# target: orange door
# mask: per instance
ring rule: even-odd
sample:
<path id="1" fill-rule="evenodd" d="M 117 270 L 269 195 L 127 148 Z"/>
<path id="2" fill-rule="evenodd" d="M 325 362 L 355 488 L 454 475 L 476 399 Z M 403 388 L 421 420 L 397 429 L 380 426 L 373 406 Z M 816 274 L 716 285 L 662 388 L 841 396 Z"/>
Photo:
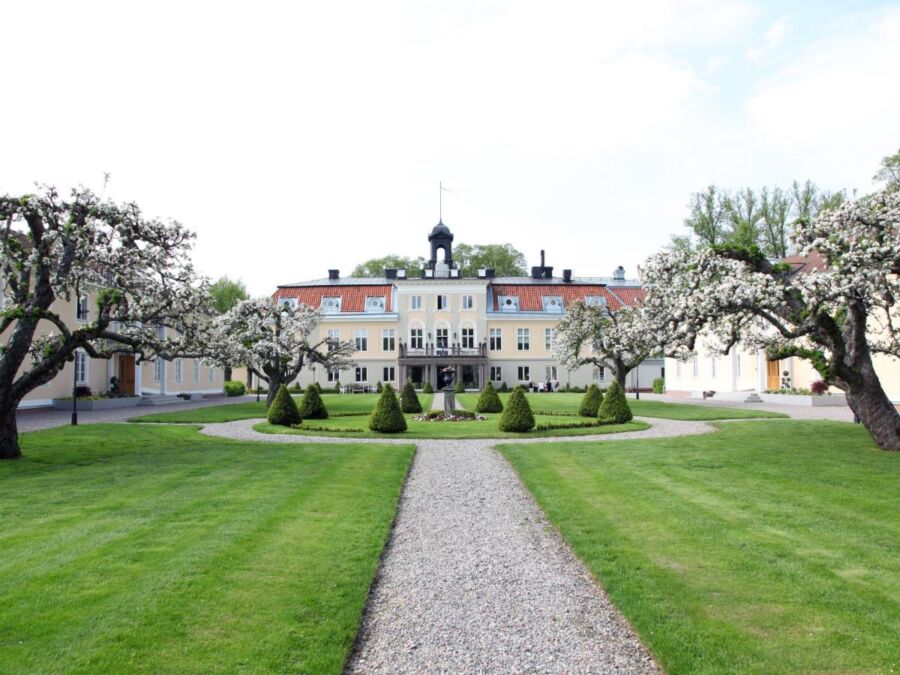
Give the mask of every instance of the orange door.
<path id="1" fill-rule="evenodd" d="M 776 389 L 780 388 L 779 370 L 779 361 L 767 361 L 767 389 Z"/>
<path id="2" fill-rule="evenodd" d="M 121 395 L 134 395 L 135 381 L 135 357 L 130 355 L 119 355 L 119 390 Z"/>

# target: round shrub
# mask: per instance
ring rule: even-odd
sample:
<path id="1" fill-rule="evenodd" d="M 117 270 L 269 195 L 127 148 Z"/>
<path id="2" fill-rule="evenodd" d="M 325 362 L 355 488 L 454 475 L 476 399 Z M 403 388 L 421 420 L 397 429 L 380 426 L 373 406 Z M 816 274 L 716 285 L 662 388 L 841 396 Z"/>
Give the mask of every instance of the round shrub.
<path id="1" fill-rule="evenodd" d="M 300 415 L 302 419 L 324 419 L 328 418 L 328 412 L 321 397 L 319 392 L 316 387 L 311 386 L 307 388 L 299 408 Z"/>
<path id="2" fill-rule="evenodd" d="M 243 396 L 246 392 L 246 387 L 244 383 L 239 381 L 226 381 L 224 384 L 224 391 L 227 397 Z"/>
<path id="3" fill-rule="evenodd" d="M 422 412 L 422 407 L 412 382 L 408 380 L 404 386 L 401 395 L 401 408 L 403 413 L 411 413 L 413 414 Z"/>
<path id="4" fill-rule="evenodd" d="M 813 394 L 820 396 L 825 394 L 828 390 L 828 385 L 822 380 L 816 380 L 811 383 L 810 388 Z"/>
<path id="5" fill-rule="evenodd" d="M 503 406 L 498 394 L 489 380 L 482 391 L 476 404 L 476 412 L 483 413 L 497 413 L 503 411 Z"/>
<path id="6" fill-rule="evenodd" d="M 462 381 L 457 381 L 454 388 L 455 393 L 465 393 L 465 387 Z"/>
<path id="7" fill-rule="evenodd" d="M 624 391 L 617 381 L 613 381 L 609 388 L 606 391 L 598 413 L 599 420 L 604 423 L 612 423 L 621 424 L 632 420 L 633 415 L 625 396 Z"/>
<path id="8" fill-rule="evenodd" d="M 286 386 L 283 383 L 279 388 L 271 405 L 269 408 L 267 418 L 269 423 L 274 425 L 289 426 L 300 424 L 302 418 L 296 405 Z"/>
<path id="9" fill-rule="evenodd" d="M 406 420 L 401 410 L 400 404 L 391 385 L 387 384 L 383 389 L 375 408 L 371 414 L 369 421 L 369 428 L 373 431 L 384 433 L 397 433 L 406 431 L 407 427 Z"/>
<path id="10" fill-rule="evenodd" d="M 581 401 L 578 414 L 583 417 L 592 417 L 596 418 L 602 401 L 603 395 L 597 385 L 592 383 L 588 388 Z"/>
<path id="11" fill-rule="evenodd" d="M 526 432 L 532 429 L 535 425 L 534 416 L 525 394 L 524 388 L 520 387 L 516 387 L 513 391 L 506 405 L 500 418 L 498 426 L 501 431 L 508 432 Z"/>
<path id="12" fill-rule="evenodd" d="M 430 382 L 426 382 L 424 385 L 422 392 L 428 394 L 433 394 L 434 392 L 433 386 L 432 386 Z"/>

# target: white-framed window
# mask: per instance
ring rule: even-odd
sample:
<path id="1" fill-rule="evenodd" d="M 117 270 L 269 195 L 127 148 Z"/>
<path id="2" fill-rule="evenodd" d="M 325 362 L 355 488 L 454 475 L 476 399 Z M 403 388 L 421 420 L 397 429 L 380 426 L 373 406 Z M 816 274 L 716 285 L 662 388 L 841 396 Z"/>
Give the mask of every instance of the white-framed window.
<path id="1" fill-rule="evenodd" d="M 154 363 L 154 382 L 158 383 L 162 381 L 164 373 L 164 360 L 160 358 L 157 358 Z"/>
<path id="2" fill-rule="evenodd" d="M 365 312 L 370 313 L 383 313 L 385 310 L 385 298 L 382 296 L 371 296 L 366 298 L 365 305 Z"/>
<path id="3" fill-rule="evenodd" d="M 183 377 L 183 358 L 176 358 L 174 361 L 174 378 L 176 383 L 182 383 Z"/>
<path id="4" fill-rule="evenodd" d="M 367 371 L 367 367 L 355 367 L 355 382 L 367 382 L 368 380 Z"/>
<path id="5" fill-rule="evenodd" d="M 474 299 L 472 295 L 468 294 L 462 296 L 462 310 L 472 310 L 474 307 Z"/>
<path id="6" fill-rule="evenodd" d="M 475 329 L 470 327 L 461 329 L 461 335 L 462 343 L 461 345 L 463 349 L 475 349 Z"/>
<path id="7" fill-rule="evenodd" d="M 606 306 L 606 298 L 602 296 L 585 296 L 585 304 L 589 306 L 597 306 L 602 307 Z"/>
<path id="8" fill-rule="evenodd" d="M 333 314 L 341 312 L 341 305 L 342 299 L 340 296 L 332 297 L 323 297 L 320 304 L 320 307 L 323 313 L 328 314 Z"/>
<path id="9" fill-rule="evenodd" d="M 422 310 L 422 295 L 410 295 L 410 310 Z"/>
<path id="10" fill-rule="evenodd" d="M 292 309 L 296 309 L 298 302 L 297 298 L 291 298 L 283 297 L 279 299 L 279 304 L 280 306 Z"/>
<path id="11" fill-rule="evenodd" d="M 449 346 L 449 328 L 436 328 L 436 347 L 442 349 L 447 349 Z"/>
<path id="12" fill-rule="evenodd" d="M 75 358 L 74 362 L 75 372 L 76 385 L 88 385 L 89 375 L 88 355 L 83 349 L 77 349 L 74 354 Z"/>
<path id="13" fill-rule="evenodd" d="M 423 332 L 423 328 L 411 328 L 410 331 L 410 349 L 424 349 Z"/>
<path id="14" fill-rule="evenodd" d="M 210 383 L 214 383 L 216 379 L 216 369 L 213 365 L 208 368 L 208 382 Z"/>
<path id="15" fill-rule="evenodd" d="M 518 296 L 498 296 L 498 305 L 501 312 L 515 312 L 519 310 L 519 300 Z"/>
<path id="16" fill-rule="evenodd" d="M 695 377 L 699 376 L 699 361 L 696 355 L 692 357 L 692 375 Z"/>
<path id="17" fill-rule="evenodd" d="M 76 304 L 76 320 L 85 322 L 89 320 L 89 300 L 87 296 L 83 295 L 78 297 Z"/>
<path id="18" fill-rule="evenodd" d="M 386 352 L 393 352 L 396 348 L 396 334 L 395 329 L 391 328 L 382 330 L 382 349 Z"/>
<path id="19" fill-rule="evenodd" d="M 445 294 L 438 294 L 436 297 L 436 308 L 438 311 L 447 310 L 449 309 L 449 297 Z"/>
<path id="20" fill-rule="evenodd" d="M 340 330 L 335 328 L 327 329 L 327 337 L 328 351 L 333 351 L 337 346 L 337 344 L 340 340 Z"/>
<path id="21" fill-rule="evenodd" d="M 332 383 L 339 382 L 340 378 L 340 373 L 338 369 L 329 369 L 327 373 L 327 381 Z"/>
<path id="22" fill-rule="evenodd" d="M 490 366 L 490 377 L 491 381 L 496 382 L 502 382 L 502 366 Z"/>
<path id="23" fill-rule="evenodd" d="M 556 330 L 553 328 L 545 328 L 545 349 L 548 351 L 552 351 L 554 342 Z"/>
<path id="24" fill-rule="evenodd" d="M 530 382 L 530 366 L 518 366 L 518 382 Z"/>
<path id="25" fill-rule="evenodd" d="M 497 351 L 502 349 L 502 330 L 499 328 L 491 328 L 489 332 L 489 349 L 493 351 Z"/>
<path id="26" fill-rule="evenodd" d="M 192 363 L 193 367 L 193 380 L 195 384 L 200 384 L 200 363 L 199 359 L 194 358 Z"/>
<path id="27" fill-rule="evenodd" d="M 355 342 L 355 351 L 367 351 L 368 347 L 367 329 L 359 329 L 356 331 Z"/>
<path id="28" fill-rule="evenodd" d="M 544 296 L 542 299 L 543 309 L 545 312 L 552 313 L 563 313 L 564 306 L 563 301 L 561 296 Z"/>
<path id="29" fill-rule="evenodd" d="M 517 328 L 517 351 L 530 351 L 530 328 Z"/>
<path id="30" fill-rule="evenodd" d="M 557 366 L 553 365 L 545 366 L 545 381 L 553 382 L 558 379 L 557 374 Z"/>
<path id="31" fill-rule="evenodd" d="M 597 372 L 598 381 L 602 381 L 605 380 L 605 367 L 600 365 L 597 369 L 596 374 Z"/>
<path id="32" fill-rule="evenodd" d="M 383 368 L 383 382 L 393 382 L 395 379 L 395 367 L 391 366 L 387 366 Z"/>

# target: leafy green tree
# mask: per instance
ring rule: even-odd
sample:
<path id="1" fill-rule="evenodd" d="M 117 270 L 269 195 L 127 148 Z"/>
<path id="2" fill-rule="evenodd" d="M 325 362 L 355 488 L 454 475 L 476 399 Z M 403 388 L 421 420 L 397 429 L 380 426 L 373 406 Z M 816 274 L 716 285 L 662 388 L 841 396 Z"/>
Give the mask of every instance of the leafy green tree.
<path id="1" fill-rule="evenodd" d="M 318 388 L 314 386 L 308 386 L 304 395 L 299 410 L 302 419 L 324 419 L 328 418 L 328 412 L 320 395 Z"/>
<path id="2" fill-rule="evenodd" d="M 583 417 L 597 417 L 599 408 L 601 404 L 603 396 L 602 392 L 596 384 L 592 383 L 588 388 L 581 401 L 578 414 Z"/>
<path id="3" fill-rule="evenodd" d="M 895 154 L 886 156 L 882 159 L 880 167 L 873 177 L 873 180 L 884 183 L 886 188 L 893 189 L 900 189 L 900 150 Z"/>
<path id="4" fill-rule="evenodd" d="M 224 314 L 230 310 L 240 302 L 249 298 L 245 285 L 241 280 L 232 280 L 227 276 L 223 276 L 209 287 L 209 294 L 212 300 L 213 308 L 220 314 Z M 228 364 L 224 369 L 224 377 L 226 381 L 232 380 L 232 367 Z M 251 376 L 248 370 L 248 378 Z"/>
<path id="5" fill-rule="evenodd" d="M 396 255 L 388 255 L 382 257 L 370 259 L 356 266 L 351 273 L 351 277 L 362 278 L 370 277 L 375 278 L 379 278 L 384 276 L 384 269 L 389 268 L 404 269 L 408 277 L 413 277 L 418 276 L 422 265 L 424 264 L 424 257 L 413 258 Z"/>
<path id="6" fill-rule="evenodd" d="M 482 391 L 476 404 L 476 412 L 481 413 L 495 413 L 502 412 L 503 406 L 498 394 L 489 380 Z"/>
<path id="7" fill-rule="evenodd" d="M 402 412 L 414 414 L 423 412 L 423 409 L 421 403 L 418 398 L 414 387 L 411 381 L 408 379 L 401 393 L 401 404 Z"/>
<path id="8" fill-rule="evenodd" d="M 384 387 L 375 408 L 372 413 L 369 420 L 369 428 L 373 431 L 384 433 L 399 433 L 407 430 L 407 422 L 401 410 L 400 404 L 392 387 L 388 382 Z"/>
<path id="9" fill-rule="evenodd" d="M 610 386 L 606 391 L 599 409 L 597 417 L 602 423 L 621 424 L 629 421 L 634 417 L 629 406 L 623 390 L 617 381 L 613 381 Z"/>
<path id="10" fill-rule="evenodd" d="M 269 407 L 267 417 L 269 423 L 274 425 L 289 426 L 300 424 L 302 419 L 299 411 L 285 384 L 281 384 L 272 403 Z"/>
<path id="11" fill-rule="evenodd" d="M 776 258 L 783 258 L 788 255 L 789 244 L 788 235 L 791 223 L 791 205 L 789 196 L 782 190 L 777 187 L 770 191 L 765 187 L 761 190 L 760 199 L 761 217 L 762 223 L 761 238 L 762 248 L 766 255 Z"/>
<path id="12" fill-rule="evenodd" d="M 761 237 L 760 223 L 763 216 L 762 206 L 759 197 L 752 188 L 744 188 L 736 193 L 729 201 L 728 211 L 730 223 L 730 231 L 728 235 L 728 243 L 736 246 L 747 247 L 759 244 Z"/>
<path id="13" fill-rule="evenodd" d="M 454 247 L 453 256 L 460 269 L 463 276 L 474 277 L 480 268 L 493 268 L 498 276 L 523 276 L 527 274 L 526 266 L 527 262 L 524 254 L 510 244 L 494 244 L 472 245 L 461 243 Z"/>
<path id="14" fill-rule="evenodd" d="M 710 185 L 705 191 L 692 194 L 689 202 L 690 214 L 684 221 L 685 226 L 690 228 L 701 245 L 714 246 L 725 243 L 729 236 L 729 215 L 731 207 L 730 199 L 727 193 L 720 190 L 714 185 Z"/>
<path id="15" fill-rule="evenodd" d="M 532 429 L 535 425 L 534 416 L 527 398 L 523 387 L 516 387 L 513 391 L 504 409 L 499 421 L 498 426 L 501 431 L 508 432 L 526 432 Z"/>

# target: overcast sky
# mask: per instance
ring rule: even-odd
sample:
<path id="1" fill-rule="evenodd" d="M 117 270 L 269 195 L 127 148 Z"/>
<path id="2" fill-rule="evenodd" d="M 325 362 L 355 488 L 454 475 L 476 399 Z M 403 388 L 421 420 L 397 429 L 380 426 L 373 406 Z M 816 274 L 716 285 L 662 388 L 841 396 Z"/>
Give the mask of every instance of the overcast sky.
<path id="1" fill-rule="evenodd" d="M 242 277 L 253 294 L 269 294 L 277 284 L 324 276 L 330 266 L 348 272 L 360 260 L 389 253 L 426 255 L 428 232 L 438 218 L 438 181 L 445 183 L 444 218 L 459 243 L 513 243 L 536 265 L 541 247 L 556 268 L 573 267 L 576 275 L 606 275 L 621 263 L 631 275 L 642 260 L 682 230 L 689 195 L 713 182 L 729 188 L 781 184 L 808 177 L 824 188 L 868 191 L 880 158 L 900 148 L 900 2 L 499 2 L 417 2 L 213 3 L 41 2 L 30 0 L 0 4 L 0 70 L 7 93 L 0 114 L 0 194 L 27 191 L 34 181 L 102 188 L 104 171 L 112 174 L 107 194 L 118 200 L 136 200 L 148 214 L 176 218 L 198 233 L 195 260 L 202 273 Z"/>

